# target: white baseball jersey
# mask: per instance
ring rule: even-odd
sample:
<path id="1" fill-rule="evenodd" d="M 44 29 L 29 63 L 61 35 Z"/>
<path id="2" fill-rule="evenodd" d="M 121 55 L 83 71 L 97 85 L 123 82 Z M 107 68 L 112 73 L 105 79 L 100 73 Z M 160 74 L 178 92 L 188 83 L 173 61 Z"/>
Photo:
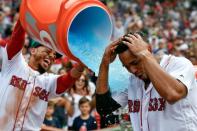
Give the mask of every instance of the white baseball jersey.
<path id="1" fill-rule="evenodd" d="M 58 96 L 56 93 L 56 81 L 59 76 L 51 74 L 46 73 L 41 75 L 36 71 L 32 70 L 27 64 L 24 59 L 21 52 L 17 54 L 9 61 L 8 58 L 6 49 L 3 49 L 3 61 L 0 83 L 0 131 L 10 131 L 12 130 L 17 131 L 21 130 L 30 131 L 36 131 L 40 130 L 41 125 L 42 125 L 47 107 L 47 103 L 49 99 Z"/>
<path id="2" fill-rule="evenodd" d="M 1 77 L 1 72 L 2 60 L 2 48 L 1 50 L 2 47 L 0 45 L 0 75 Z"/>
<path id="3" fill-rule="evenodd" d="M 197 66 L 196 65 L 194 66 L 195 70 L 195 75 L 197 81 Z"/>
<path id="4" fill-rule="evenodd" d="M 194 69 L 192 64 L 186 59 L 182 57 L 168 56 L 164 56 L 162 59 L 160 64 L 163 69 L 175 78 L 183 83 L 187 88 L 188 93 L 186 97 L 180 100 L 173 104 L 169 104 L 166 100 L 161 97 L 151 83 L 146 90 L 145 90 L 143 81 L 133 76 L 130 77 L 130 83 L 129 87 L 125 91 L 118 95 L 113 98 L 124 107 L 128 102 L 129 111 L 132 125 L 134 131 L 197 131 L 197 88 L 194 73 Z"/>

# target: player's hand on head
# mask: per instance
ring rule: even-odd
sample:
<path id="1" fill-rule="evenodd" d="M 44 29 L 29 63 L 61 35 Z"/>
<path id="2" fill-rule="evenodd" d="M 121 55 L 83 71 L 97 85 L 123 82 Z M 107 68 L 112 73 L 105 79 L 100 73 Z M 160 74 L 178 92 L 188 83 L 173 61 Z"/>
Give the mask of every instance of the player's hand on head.
<path id="1" fill-rule="evenodd" d="M 140 57 L 140 54 L 141 56 L 143 52 L 147 52 L 150 53 L 149 51 L 149 47 L 148 45 L 142 38 L 139 34 L 135 33 L 136 34 L 129 34 L 124 37 L 123 43 L 127 45 L 129 49 L 135 56 Z"/>
<path id="2" fill-rule="evenodd" d="M 105 52 L 103 56 L 103 58 L 102 62 L 107 65 L 108 65 L 114 61 L 117 55 L 115 52 L 116 47 L 119 45 L 123 38 L 122 36 L 121 38 L 120 38 L 117 40 L 113 42 L 109 45 L 106 47 Z"/>

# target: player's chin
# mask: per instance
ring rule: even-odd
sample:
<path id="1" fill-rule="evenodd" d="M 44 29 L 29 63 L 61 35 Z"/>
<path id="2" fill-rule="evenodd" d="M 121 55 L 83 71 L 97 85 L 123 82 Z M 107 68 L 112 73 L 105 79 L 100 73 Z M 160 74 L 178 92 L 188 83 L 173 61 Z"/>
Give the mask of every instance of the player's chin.
<path id="1" fill-rule="evenodd" d="M 146 80 L 147 79 L 145 75 L 141 75 L 137 76 L 137 77 L 142 80 Z"/>
<path id="2" fill-rule="evenodd" d="M 39 65 L 43 66 L 41 67 L 47 71 L 48 69 L 49 71 L 49 69 L 51 66 L 52 65 L 45 62 L 41 62 L 41 64 Z"/>
<path id="3" fill-rule="evenodd" d="M 47 72 L 49 70 L 50 66 L 45 66 L 47 65 L 40 64 L 38 70 L 41 74 Z"/>
<path id="4" fill-rule="evenodd" d="M 45 72 L 49 70 L 50 68 L 50 66 L 43 66 L 43 68 L 45 71 Z"/>

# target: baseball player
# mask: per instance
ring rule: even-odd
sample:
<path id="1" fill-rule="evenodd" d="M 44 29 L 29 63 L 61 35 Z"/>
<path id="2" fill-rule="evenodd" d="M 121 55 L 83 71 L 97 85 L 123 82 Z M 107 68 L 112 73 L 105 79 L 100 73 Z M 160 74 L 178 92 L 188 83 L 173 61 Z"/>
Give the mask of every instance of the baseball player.
<path id="1" fill-rule="evenodd" d="M 39 131 L 43 122 L 47 106 L 47 103 L 49 99 L 59 96 L 72 86 L 74 82 L 81 74 L 83 70 L 83 66 L 79 65 L 74 67 L 67 75 L 60 76 L 46 73 L 49 69 L 51 65 L 54 61 L 56 57 L 56 52 L 44 46 L 38 46 L 32 49 L 30 58 L 29 63 L 26 63 L 22 55 L 21 50 L 23 46 L 25 36 L 25 32 L 22 27 L 18 20 L 11 37 L 5 48 L 2 48 L 3 58 L 1 76 L 0 83 L 0 131 L 9 131 L 14 130 L 19 131 L 19 130 L 32 131 Z"/>
<path id="2" fill-rule="evenodd" d="M 101 115 L 105 115 L 113 111 L 122 106 L 126 106 L 128 104 L 131 121 L 134 131 L 197 131 L 197 88 L 195 79 L 194 68 L 190 61 L 185 58 L 168 55 L 163 56 L 159 62 L 157 61 L 148 49 L 148 45 L 143 40 L 140 35 L 136 34 L 129 34 L 124 37 L 113 43 L 107 47 L 105 52 L 100 66 L 100 70 L 97 83 L 96 95 L 97 109 Z M 112 97 L 109 90 L 108 85 L 108 72 L 110 67 L 110 63 L 114 61 L 117 53 L 119 58 L 123 65 L 131 74 L 129 79 L 130 83 L 127 89 L 116 96 Z"/>

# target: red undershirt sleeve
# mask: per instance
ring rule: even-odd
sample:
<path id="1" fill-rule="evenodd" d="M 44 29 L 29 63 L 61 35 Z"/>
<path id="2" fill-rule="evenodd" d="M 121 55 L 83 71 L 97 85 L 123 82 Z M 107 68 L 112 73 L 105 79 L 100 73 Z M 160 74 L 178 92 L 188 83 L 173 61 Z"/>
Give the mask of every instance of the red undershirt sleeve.
<path id="1" fill-rule="evenodd" d="M 5 47 L 6 46 L 6 42 L 8 42 L 2 39 L 0 39 L 0 45 L 1 47 Z"/>
<path id="2" fill-rule="evenodd" d="M 16 24 L 11 36 L 11 37 L 7 45 L 8 60 L 11 60 L 23 47 L 25 39 L 25 32 L 21 25 L 19 21 L 16 23 Z"/>

